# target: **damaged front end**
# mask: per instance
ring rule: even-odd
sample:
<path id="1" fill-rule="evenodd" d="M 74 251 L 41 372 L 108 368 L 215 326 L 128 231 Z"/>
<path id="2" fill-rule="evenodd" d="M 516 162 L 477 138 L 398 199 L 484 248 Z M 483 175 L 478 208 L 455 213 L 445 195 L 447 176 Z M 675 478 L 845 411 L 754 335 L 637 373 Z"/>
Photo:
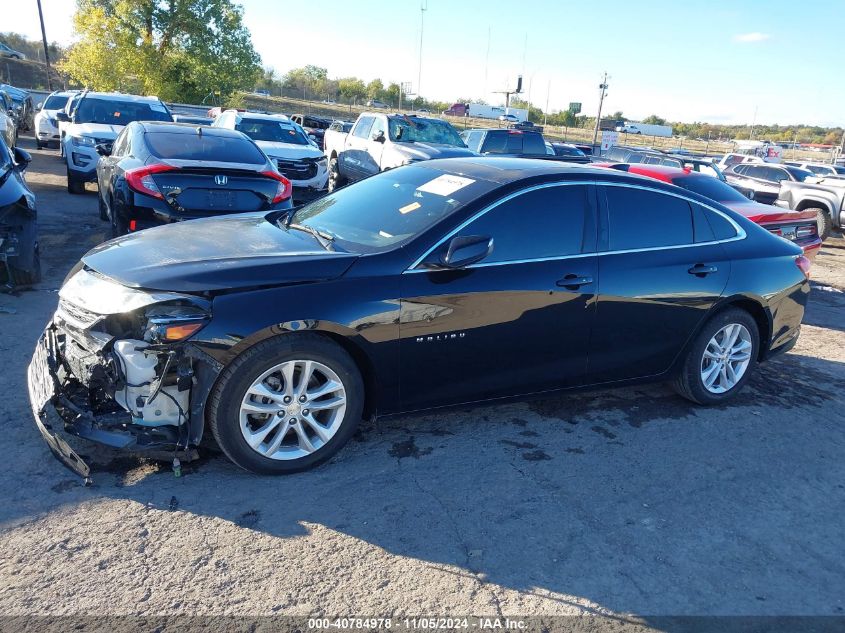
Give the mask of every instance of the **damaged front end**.
<path id="1" fill-rule="evenodd" d="M 91 469 L 57 434 L 58 430 L 119 449 L 147 452 L 150 456 L 193 459 L 202 436 L 204 402 L 221 367 L 188 341 L 210 318 L 210 302 L 195 295 L 166 292 L 149 292 L 126 287 L 85 268 L 73 271 L 60 292 L 59 307 L 38 342 L 28 373 L 29 395 L 36 423 L 56 456 L 73 471 L 88 479 Z"/>
<path id="2" fill-rule="evenodd" d="M 37 218 L 34 196 L 24 195 L 9 204 L 4 205 L 0 200 L 0 268 L 3 272 L 6 286 L 12 288 L 29 285 L 40 281 L 40 266 L 37 242 Z"/>

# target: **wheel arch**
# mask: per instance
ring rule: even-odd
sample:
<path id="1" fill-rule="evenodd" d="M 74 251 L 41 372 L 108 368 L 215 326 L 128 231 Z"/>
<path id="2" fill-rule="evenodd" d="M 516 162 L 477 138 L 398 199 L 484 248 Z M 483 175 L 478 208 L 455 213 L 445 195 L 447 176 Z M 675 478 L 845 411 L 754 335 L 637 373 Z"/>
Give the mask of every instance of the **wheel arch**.
<path id="1" fill-rule="evenodd" d="M 773 319 L 770 312 L 761 301 L 749 296 L 735 295 L 724 299 L 711 309 L 707 319 L 703 321 L 699 329 L 714 315 L 730 307 L 734 307 L 742 309 L 751 315 L 758 327 L 760 345 L 758 352 L 758 360 L 763 360 L 768 353 L 771 342 L 773 325 Z"/>
<path id="2" fill-rule="evenodd" d="M 224 367 L 229 365 L 238 357 L 256 345 L 276 337 L 294 337 L 306 334 L 318 335 L 332 342 L 349 354 L 360 373 L 364 389 L 364 402 L 363 415 L 365 419 L 377 413 L 378 409 L 377 387 L 378 383 L 374 362 L 360 341 L 358 333 L 342 325 L 326 321 L 306 322 L 294 321 L 271 326 L 263 329 L 241 340 L 228 351 Z M 215 379 L 209 393 L 213 392 L 220 379 L 221 371 Z"/>
<path id="3" fill-rule="evenodd" d="M 803 198 L 796 206 L 795 211 L 801 211 L 813 208 L 821 208 L 832 214 L 833 212 L 833 205 L 828 201 L 822 198 Z"/>

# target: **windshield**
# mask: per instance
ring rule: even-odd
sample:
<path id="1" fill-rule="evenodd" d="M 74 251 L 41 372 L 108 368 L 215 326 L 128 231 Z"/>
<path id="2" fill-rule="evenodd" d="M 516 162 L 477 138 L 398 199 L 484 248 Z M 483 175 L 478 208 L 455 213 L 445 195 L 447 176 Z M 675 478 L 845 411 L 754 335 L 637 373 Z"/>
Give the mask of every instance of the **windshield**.
<path id="1" fill-rule="evenodd" d="M 839 175 L 845 175 L 845 167 L 837 166 L 833 166 L 834 171 Z"/>
<path id="2" fill-rule="evenodd" d="M 69 97 L 68 96 L 52 95 L 46 101 L 43 106 L 43 110 L 60 110 L 64 108 L 66 104 Z"/>
<path id="3" fill-rule="evenodd" d="M 786 167 L 786 170 L 799 182 L 804 182 L 808 178 L 814 178 L 818 175 L 811 172 L 811 171 L 800 168 L 794 167 Z"/>
<path id="4" fill-rule="evenodd" d="M 434 119 L 423 119 L 407 117 L 389 119 L 389 133 L 391 141 L 408 142 L 422 142 L 449 145 L 457 147 L 466 147 L 454 128 L 447 122 Z"/>
<path id="5" fill-rule="evenodd" d="M 74 116 L 74 123 L 91 123 L 123 126 L 133 121 L 172 121 L 172 117 L 163 104 L 159 102 L 122 101 L 110 99 L 102 99 L 94 97 L 86 97 L 79 100 Z"/>
<path id="6" fill-rule="evenodd" d="M 334 243 L 345 251 L 364 253 L 384 251 L 404 244 L 444 218 L 495 187 L 494 183 L 452 175 L 440 169 L 419 165 L 414 165 L 391 170 L 353 184 L 313 202 L 295 212 L 292 223 L 307 226 L 334 237 Z"/>
<path id="7" fill-rule="evenodd" d="M 309 145 L 309 140 L 299 129 L 288 123 L 276 120 L 268 119 L 241 118 L 237 123 L 235 129 L 244 133 L 255 141 L 260 141 L 286 143 L 298 145 Z"/>
<path id="8" fill-rule="evenodd" d="M 719 202 L 748 202 L 749 200 L 735 189 L 721 180 L 703 174 L 699 176 L 694 176 L 690 175 L 677 178 L 672 181 L 673 184 L 698 194 Z"/>

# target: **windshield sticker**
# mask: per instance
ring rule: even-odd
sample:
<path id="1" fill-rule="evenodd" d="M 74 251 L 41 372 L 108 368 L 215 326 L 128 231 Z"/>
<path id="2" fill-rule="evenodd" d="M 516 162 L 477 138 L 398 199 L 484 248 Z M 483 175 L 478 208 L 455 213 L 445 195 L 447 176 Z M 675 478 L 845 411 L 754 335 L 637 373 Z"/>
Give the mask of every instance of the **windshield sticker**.
<path id="1" fill-rule="evenodd" d="M 113 113 L 114 118 L 119 118 L 121 115 L 122 114 L 118 111 L 117 111 Z"/>
<path id="2" fill-rule="evenodd" d="M 423 205 L 417 202 L 414 202 L 399 208 L 399 213 L 406 214 L 419 208 Z"/>
<path id="3" fill-rule="evenodd" d="M 416 191 L 430 193 L 446 197 L 459 190 L 473 184 L 475 180 L 458 176 L 444 174 L 418 187 Z"/>

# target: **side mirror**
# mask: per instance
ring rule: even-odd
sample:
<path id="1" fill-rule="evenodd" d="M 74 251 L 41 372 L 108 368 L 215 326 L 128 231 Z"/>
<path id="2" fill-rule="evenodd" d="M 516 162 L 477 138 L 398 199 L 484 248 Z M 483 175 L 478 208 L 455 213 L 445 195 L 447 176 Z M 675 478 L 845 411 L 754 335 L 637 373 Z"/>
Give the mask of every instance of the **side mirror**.
<path id="1" fill-rule="evenodd" d="M 38 102 L 35 108 L 36 111 L 38 111 L 42 110 L 43 106 L 43 104 L 42 102 Z"/>
<path id="2" fill-rule="evenodd" d="M 62 122 L 70 122 L 70 117 L 65 112 L 61 111 L 60 111 L 56 113 L 55 117 L 57 121 Z"/>
<path id="3" fill-rule="evenodd" d="M 13 150 L 13 155 L 15 163 L 17 168 L 21 171 L 25 170 L 27 166 L 28 166 L 32 159 L 30 154 L 24 150 L 16 146 Z"/>
<path id="4" fill-rule="evenodd" d="M 427 267 L 431 268 L 460 269 L 481 261 L 490 255 L 493 251 L 493 239 L 487 236 L 461 236 L 450 239 L 445 251 L 441 250 L 439 254 L 435 255 L 433 261 L 427 262 Z"/>
<path id="5" fill-rule="evenodd" d="M 112 152 L 112 144 L 108 143 L 102 143 L 95 145 L 95 151 L 101 156 L 110 156 Z"/>
<path id="6" fill-rule="evenodd" d="M 383 130 L 379 130 L 375 132 L 371 135 L 372 140 L 373 140 L 377 142 L 384 143 L 385 141 L 384 131 Z"/>

